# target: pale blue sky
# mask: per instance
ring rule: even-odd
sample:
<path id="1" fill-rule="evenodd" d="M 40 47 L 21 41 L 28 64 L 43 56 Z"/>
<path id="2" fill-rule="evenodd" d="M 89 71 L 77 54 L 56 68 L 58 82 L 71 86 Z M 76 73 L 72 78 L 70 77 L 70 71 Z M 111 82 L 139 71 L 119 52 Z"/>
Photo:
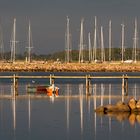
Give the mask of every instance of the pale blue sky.
<path id="1" fill-rule="evenodd" d="M 139 22 L 140 12 L 140 0 L 0 0 L 0 12 L 1 22 L 3 30 L 4 36 L 4 41 L 6 50 L 11 50 L 9 45 L 12 28 L 13 20 L 15 16 L 17 19 L 17 37 L 19 42 L 18 47 L 18 52 L 25 49 L 26 43 L 26 37 L 28 25 L 28 19 L 32 20 L 31 21 L 34 46 L 34 53 L 41 53 L 45 54 L 62 50 L 65 48 L 64 41 L 65 41 L 64 37 L 66 24 L 66 16 L 68 15 L 70 18 L 70 23 L 72 35 L 73 44 L 73 48 L 78 49 L 80 21 L 83 16 L 85 19 L 85 35 L 86 37 L 88 32 L 93 32 L 94 22 L 94 16 L 98 16 L 98 23 L 99 29 L 102 24 L 104 26 L 105 34 L 107 36 L 108 29 L 108 20 L 112 18 L 112 26 L 114 34 L 114 45 L 115 47 L 119 46 L 120 42 L 119 41 L 120 37 L 121 25 L 122 21 L 126 26 L 126 33 L 128 33 L 128 36 L 126 40 L 129 40 L 130 43 L 125 43 L 131 46 L 132 42 L 130 40 L 133 36 L 133 28 L 134 18 L 137 17 Z M 107 46 L 107 37 L 105 39 L 105 43 Z"/>

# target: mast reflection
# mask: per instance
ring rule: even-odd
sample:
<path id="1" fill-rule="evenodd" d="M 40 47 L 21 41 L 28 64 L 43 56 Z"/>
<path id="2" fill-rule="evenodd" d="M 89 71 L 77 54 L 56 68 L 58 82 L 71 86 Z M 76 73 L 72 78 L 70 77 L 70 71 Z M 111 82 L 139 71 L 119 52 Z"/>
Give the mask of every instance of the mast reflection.
<path id="1" fill-rule="evenodd" d="M 14 85 L 12 83 L 11 88 L 11 95 L 13 96 L 12 99 L 12 109 L 13 123 L 13 128 L 15 132 L 16 129 L 16 99 L 14 95 L 14 90 L 13 92 L 14 86 L 13 88 Z"/>
<path id="2" fill-rule="evenodd" d="M 93 87 L 94 99 L 94 111 L 96 108 L 96 98 L 97 86 L 95 83 Z"/>
<path id="3" fill-rule="evenodd" d="M 31 126 L 31 104 L 30 93 L 28 96 L 28 126 L 30 132 Z"/>
<path id="4" fill-rule="evenodd" d="M 67 125 L 67 132 L 69 132 L 69 125 L 70 121 L 69 123 L 70 119 L 69 117 L 70 115 L 70 99 L 71 91 L 70 84 L 67 84 L 66 87 L 66 92 L 67 90 L 66 96 L 67 94 L 66 101 L 66 111 Z"/>
<path id="5" fill-rule="evenodd" d="M 111 92 L 112 86 L 113 85 L 109 84 L 109 104 L 111 104 Z"/>
<path id="6" fill-rule="evenodd" d="M 93 89 L 94 99 L 93 97 L 94 103 L 94 111 L 96 109 L 96 98 L 97 92 L 96 94 L 97 90 L 97 84 L 95 84 L 93 85 Z M 94 133 L 95 135 L 94 136 L 95 140 L 96 140 L 96 124 L 97 122 L 96 117 L 96 113 L 94 112 Z"/>
<path id="7" fill-rule="evenodd" d="M 136 100 L 137 98 L 137 87 L 136 82 L 134 85 L 134 89 L 133 94 L 135 95 L 133 95 Z"/>
<path id="8" fill-rule="evenodd" d="M 80 116 L 81 122 L 80 120 L 81 126 L 81 133 L 83 133 L 83 90 L 84 92 L 83 84 L 80 84 L 79 87 L 79 92 L 80 98 L 79 96 L 80 102 Z"/>
<path id="9" fill-rule="evenodd" d="M 14 97 L 12 100 L 12 106 L 13 118 L 13 128 L 15 132 L 16 129 L 16 99 Z"/>
<path id="10" fill-rule="evenodd" d="M 104 84 L 101 84 L 101 106 L 103 106 L 103 102 L 104 92 Z"/>
<path id="11" fill-rule="evenodd" d="M 111 90 L 112 92 L 111 88 L 112 90 L 112 85 L 110 83 L 109 86 L 109 104 L 111 104 Z M 111 134 L 111 127 L 112 129 L 111 124 L 111 120 L 112 120 L 110 116 L 109 119 L 109 131 Z"/>

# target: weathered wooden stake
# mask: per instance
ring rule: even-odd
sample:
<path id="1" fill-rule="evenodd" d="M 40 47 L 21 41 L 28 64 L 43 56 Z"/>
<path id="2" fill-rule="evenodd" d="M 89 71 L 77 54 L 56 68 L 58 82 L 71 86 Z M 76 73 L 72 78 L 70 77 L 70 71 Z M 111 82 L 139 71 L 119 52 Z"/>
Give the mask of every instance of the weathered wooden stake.
<path id="1" fill-rule="evenodd" d="M 90 75 L 86 75 L 86 95 L 90 95 L 89 91 L 91 91 L 89 89 L 91 85 L 91 80 Z"/>
<path id="2" fill-rule="evenodd" d="M 122 79 L 122 102 L 124 102 L 124 91 L 125 79 L 123 74 Z"/>
<path id="3" fill-rule="evenodd" d="M 50 85 L 52 85 L 52 75 L 50 73 Z"/>
<path id="4" fill-rule="evenodd" d="M 125 95 L 128 96 L 128 79 L 126 74 L 125 77 Z"/>
<path id="5" fill-rule="evenodd" d="M 15 98 L 16 94 L 16 90 L 15 88 L 16 86 L 15 87 L 16 83 L 15 73 L 13 76 L 13 95 Z"/>
<path id="6" fill-rule="evenodd" d="M 54 75 L 51 75 L 50 73 L 50 85 L 54 84 Z"/>
<path id="7" fill-rule="evenodd" d="M 18 78 L 17 80 L 15 73 L 13 76 L 13 95 L 15 98 L 18 94 Z"/>

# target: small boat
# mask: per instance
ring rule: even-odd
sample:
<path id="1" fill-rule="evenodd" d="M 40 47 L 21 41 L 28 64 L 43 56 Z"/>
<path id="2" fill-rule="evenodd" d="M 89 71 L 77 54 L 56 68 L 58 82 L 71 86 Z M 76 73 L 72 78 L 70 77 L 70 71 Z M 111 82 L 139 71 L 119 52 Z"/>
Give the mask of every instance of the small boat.
<path id="1" fill-rule="evenodd" d="M 35 86 L 29 86 L 27 87 L 27 91 L 28 93 L 39 94 L 46 94 L 48 96 L 58 96 L 59 94 L 59 88 L 53 84 L 51 85 L 41 85 L 37 86 L 39 85 Z"/>

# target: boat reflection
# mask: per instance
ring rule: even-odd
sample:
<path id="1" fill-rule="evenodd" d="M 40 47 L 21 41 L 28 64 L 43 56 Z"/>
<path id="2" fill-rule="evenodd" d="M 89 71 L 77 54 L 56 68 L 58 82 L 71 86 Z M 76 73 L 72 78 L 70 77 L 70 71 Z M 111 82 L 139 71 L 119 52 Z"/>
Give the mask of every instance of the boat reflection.
<path id="1" fill-rule="evenodd" d="M 105 114 L 106 113 L 99 112 L 101 113 L 97 113 L 97 115 L 101 117 L 108 116 L 110 120 L 111 119 L 116 119 L 118 121 L 123 123 L 125 121 L 129 121 L 130 125 L 134 126 L 137 122 L 138 123 L 140 124 L 140 112 L 135 113 L 134 111 L 134 113 L 128 112 L 109 112 Z"/>

